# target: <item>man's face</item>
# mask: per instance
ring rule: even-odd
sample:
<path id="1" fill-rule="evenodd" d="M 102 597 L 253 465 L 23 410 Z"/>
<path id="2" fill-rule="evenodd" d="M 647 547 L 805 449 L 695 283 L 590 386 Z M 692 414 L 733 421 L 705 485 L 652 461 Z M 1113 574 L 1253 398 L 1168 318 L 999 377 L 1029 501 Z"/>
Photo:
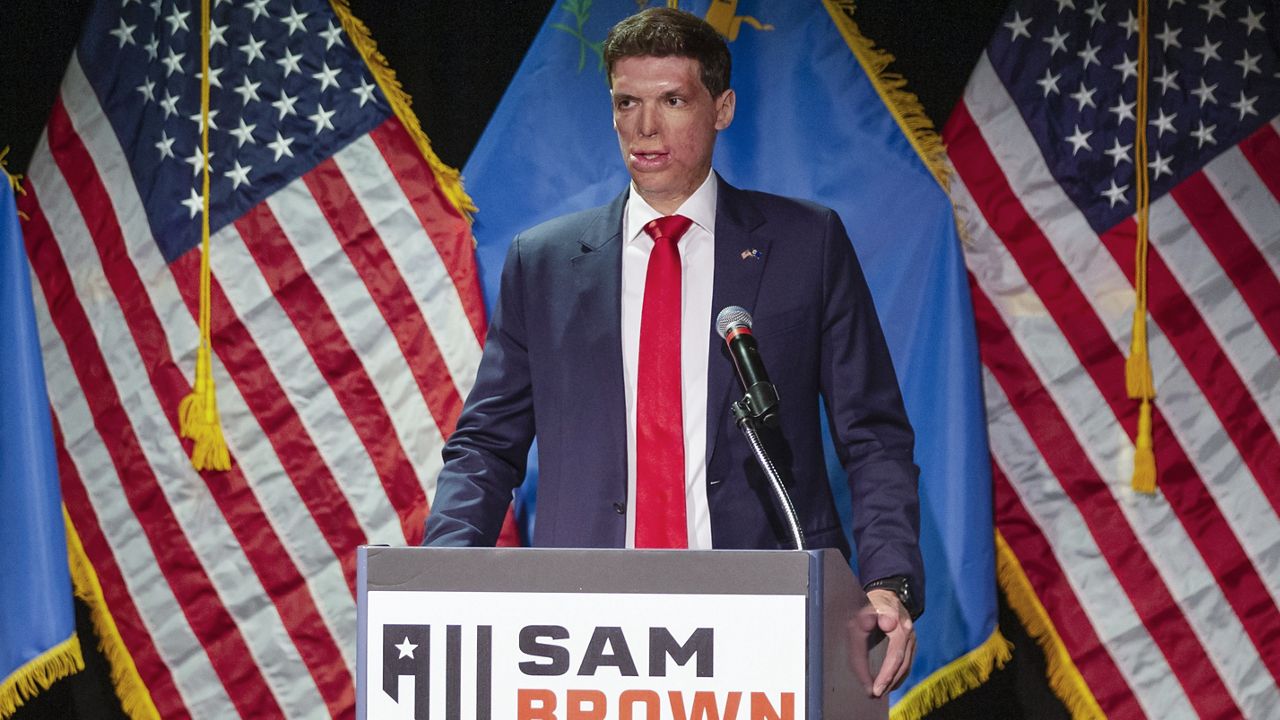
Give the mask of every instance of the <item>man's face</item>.
<path id="1" fill-rule="evenodd" d="M 729 126 L 734 114 L 734 92 L 728 89 L 718 98 L 713 98 L 700 79 L 700 63 L 692 57 L 625 57 L 615 63 L 612 76 L 613 117 L 624 161 L 641 196 L 660 213 L 671 214 L 699 187 L 710 170 L 712 153 L 717 132 Z"/>

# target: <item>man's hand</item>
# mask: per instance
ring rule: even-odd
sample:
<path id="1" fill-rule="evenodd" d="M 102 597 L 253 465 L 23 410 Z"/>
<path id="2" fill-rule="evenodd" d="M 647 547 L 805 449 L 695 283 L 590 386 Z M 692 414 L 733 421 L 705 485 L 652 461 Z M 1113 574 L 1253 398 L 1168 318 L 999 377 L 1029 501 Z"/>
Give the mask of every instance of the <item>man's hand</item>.
<path id="1" fill-rule="evenodd" d="M 907 676 L 915 654 L 916 638 L 910 614 L 900 601 L 896 593 L 890 590 L 876 588 L 867 593 L 874 610 L 878 627 L 887 637 L 888 645 L 882 666 L 870 690 L 871 697 L 880 697 L 886 692 L 897 688 Z"/>

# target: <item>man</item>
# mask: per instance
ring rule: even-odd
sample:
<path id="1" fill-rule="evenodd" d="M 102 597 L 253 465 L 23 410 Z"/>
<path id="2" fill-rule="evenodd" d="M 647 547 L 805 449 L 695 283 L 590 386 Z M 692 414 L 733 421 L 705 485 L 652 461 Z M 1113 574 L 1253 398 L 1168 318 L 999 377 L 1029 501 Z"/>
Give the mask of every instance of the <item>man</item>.
<path id="1" fill-rule="evenodd" d="M 511 243 L 477 381 L 449 442 L 424 542 L 434 545 L 493 545 L 513 492 L 524 477 L 527 451 L 537 433 L 540 473 L 534 545 L 560 547 L 780 548 L 791 543 L 750 450 L 735 428 L 728 405 L 743 392 L 724 344 L 714 329 L 715 312 L 734 304 L 752 310 L 762 355 L 781 397 L 779 430 L 770 441 L 784 473 L 809 546 L 848 549 L 825 471 L 819 413 L 821 396 L 849 482 L 860 571 L 890 646 L 871 691 L 877 696 L 902 682 L 915 651 L 912 617 L 922 610 L 923 587 L 913 437 L 872 301 L 844 229 L 834 212 L 814 204 L 733 188 L 710 170 L 716 134 L 731 124 L 735 109 L 727 44 L 707 23 L 688 13 L 656 7 L 622 21 L 610 31 L 603 47 L 619 144 L 632 181 L 628 190 L 607 206 L 559 218 L 522 233 Z"/>

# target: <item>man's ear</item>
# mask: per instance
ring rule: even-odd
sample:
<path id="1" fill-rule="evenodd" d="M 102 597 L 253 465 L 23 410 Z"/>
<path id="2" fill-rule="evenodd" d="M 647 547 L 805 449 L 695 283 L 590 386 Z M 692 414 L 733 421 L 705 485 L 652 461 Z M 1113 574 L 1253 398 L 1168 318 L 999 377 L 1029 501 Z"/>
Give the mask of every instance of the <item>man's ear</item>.
<path id="1" fill-rule="evenodd" d="M 726 129 L 730 125 L 733 120 L 736 102 L 736 95 L 732 89 L 727 89 L 715 100 L 717 117 L 715 126 L 718 131 Z"/>

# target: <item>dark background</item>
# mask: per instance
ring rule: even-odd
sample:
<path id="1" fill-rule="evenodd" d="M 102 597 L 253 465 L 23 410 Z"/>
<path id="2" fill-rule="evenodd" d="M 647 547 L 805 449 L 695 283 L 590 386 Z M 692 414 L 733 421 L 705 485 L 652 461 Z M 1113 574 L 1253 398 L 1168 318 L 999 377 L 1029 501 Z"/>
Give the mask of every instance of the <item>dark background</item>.
<path id="1" fill-rule="evenodd" d="M 364 21 L 414 102 L 413 106 L 438 155 L 451 166 L 462 167 L 535 34 L 555 3 L 551 0 L 349 0 L 354 14 Z M 890 69 L 904 75 L 939 128 L 961 95 L 972 66 L 998 24 L 1007 0 L 866 0 L 858 4 L 856 18 L 863 33 L 897 58 Z M 24 172 L 44 125 L 91 0 L 0 0 L 0 147 L 11 147 L 7 165 L 11 172 Z M 994 674 L 990 682 L 930 716 L 936 718 L 1067 718 L 1067 713 L 1045 685 L 1044 658 L 1002 602 L 1001 629 L 1016 646 L 1014 662 Z M 97 654 L 83 605 L 77 611 L 88 668 L 29 702 L 16 718 L 122 718 L 101 656 Z"/>

